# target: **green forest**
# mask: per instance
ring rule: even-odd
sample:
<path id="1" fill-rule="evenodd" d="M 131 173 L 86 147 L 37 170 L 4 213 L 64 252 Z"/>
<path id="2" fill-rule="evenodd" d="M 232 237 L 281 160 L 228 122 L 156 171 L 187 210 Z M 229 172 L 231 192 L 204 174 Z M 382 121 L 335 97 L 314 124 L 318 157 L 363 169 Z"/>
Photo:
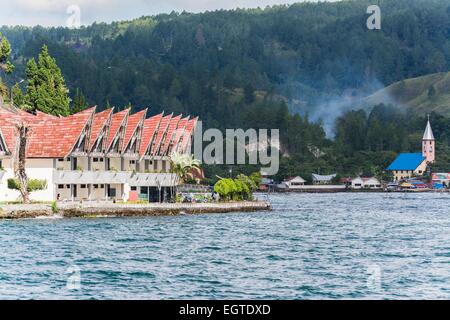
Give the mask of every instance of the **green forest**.
<path id="1" fill-rule="evenodd" d="M 450 119 L 445 117 L 450 107 L 443 98 L 439 100 L 438 112 L 429 102 L 419 113 L 393 101 L 362 106 L 358 99 L 390 85 L 410 78 L 450 71 L 450 0 L 391 0 L 367 1 L 363 0 L 327 3 L 302 3 L 253 9 L 221 10 L 196 14 L 184 12 L 141 17 L 135 20 L 110 23 L 97 23 L 77 29 L 32 27 L 0 27 L 0 33 L 11 43 L 11 53 L 8 62 L 15 66 L 13 70 L 0 69 L 0 88 L 6 97 L 8 88 L 14 87 L 15 101 L 32 110 L 45 106 L 43 111 L 64 114 L 78 111 L 90 104 L 102 109 L 113 105 L 119 109 L 130 107 L 135 111 L 149 107 L 152 115 L 162 111 L 188 114 L 201 117 L 205 128 L 280 128 L 282 159 L 278 180 L 296 174 L 309 180 L 312 172 L 326 174 L 337 172 L 340 176 L 353 175 L 383 175 L 383 170 L 400 151 L 418 151 L 429 111 L 437 140 L 437 169 L 450 171 Z M 367 30 L 367 7 L 372 4 L 380 5 L 382 17 L 382 30 Z M 51 96 L 46 96 L 45 80 L 48 73 L 57 74 L 57 82 Z M 206 167 L 207 176 L 226 175 L 229 167 Z M 252 173 L 255 167 L 235 167 L 234 172 Z M 431 85 L 427 90 L 431 99 L 436 90 Z"/>

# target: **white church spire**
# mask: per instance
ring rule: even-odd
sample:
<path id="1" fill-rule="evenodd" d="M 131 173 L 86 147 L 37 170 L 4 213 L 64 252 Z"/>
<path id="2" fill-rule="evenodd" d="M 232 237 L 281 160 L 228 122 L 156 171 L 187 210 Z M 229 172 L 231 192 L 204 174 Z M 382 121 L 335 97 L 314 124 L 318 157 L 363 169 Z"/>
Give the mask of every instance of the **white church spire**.
<path id="1" fill-rule="evenodd" d="M 428 163 L 434 163 L 435 159 L 435 139 L 432 130 L 428 114 L 428 119 L 422 142 L 422 153 L 423 157 L 425 157 Z"/>
<path id="2" fill-rule="evenodd" d="M 426 128 L 424 133 L 423 140 L 435 140 L 431 126 L 429 118 L 429 114 Z"/>

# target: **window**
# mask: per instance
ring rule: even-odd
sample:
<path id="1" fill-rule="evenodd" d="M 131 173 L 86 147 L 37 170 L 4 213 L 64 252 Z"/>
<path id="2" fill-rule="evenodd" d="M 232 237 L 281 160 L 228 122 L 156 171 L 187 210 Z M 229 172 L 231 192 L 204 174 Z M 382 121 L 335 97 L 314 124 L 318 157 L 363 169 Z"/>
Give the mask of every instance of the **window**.
<path id="1" fill-rule="evenodd" d="M 137 187 L 133 186 L 131 187 L 131 191 L 137 191 Z"/>
<path id="2" fill-rule="evenodd" d="M 66 188 L 69 189 L 72 187 L 70 185 L 66 185 Z"/>
<path id="3" fill-rule="evenodd" d="M 98 162 L 98 158 L 94 157 L 93 160 L 93 162 Z"/>
<path id="4" fill-rule="evenodd" d="M 102 189 L 104 189 L 104 184 L 101 184 L 100 187 Z"/>
<path id="5" fill-rule="evenodd" d="M 64 185 L 60 185 L 62 184 L 58 185 L 58 189 L 64 189 Z"/>
<path id="6" fill-rule="evenodd" d="M 98 189 L 98 184 L 95 184 L 93 185 L 94 189 Z"/>
<path id="7" fill-rule="evenodd" d="M 99 158 L 99 162 L 104 162 L 104 158 Z"/>
<path id="8" fill-rule="evenodd" d="M 86 184 L 81 184 L 80 188 L 81 186 L 81 189 L 86 189 Z"/>
<path id="9" fill-rule="evenodd" d="M 130 163 L 132 165 L 136 164 L 136 160 L 130 160 L 129 164 Z"/>
<path id="10" fill-rule="evenodd" d="M 59 157 L 58 162 L 63 162 L 66 160 L 64 158 L 60 158 Z"/>

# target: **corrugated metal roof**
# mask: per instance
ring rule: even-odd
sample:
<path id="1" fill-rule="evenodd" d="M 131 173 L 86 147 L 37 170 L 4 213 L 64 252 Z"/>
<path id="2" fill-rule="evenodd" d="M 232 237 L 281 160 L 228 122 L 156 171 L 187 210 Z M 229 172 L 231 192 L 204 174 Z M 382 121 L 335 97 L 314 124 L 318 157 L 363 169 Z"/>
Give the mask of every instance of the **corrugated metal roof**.
<path id="1" fill-rule="evenodd" d="M 320 181 L 325 182 L 330 181 L 336 177 L 338 175 L 336 174 L 328 175 L 324 175 L 312 174 L 312 177 L 314 181 Z"/>
<path id="2" fill-rule="evenodd" d="M 387 169 L 387 170 L 392 171 L 404 170 L 407 171 L 413 171 L 417 169 L 422 163 L 426 158 L 420 153 L 402 153 L 395 159 Z"/>

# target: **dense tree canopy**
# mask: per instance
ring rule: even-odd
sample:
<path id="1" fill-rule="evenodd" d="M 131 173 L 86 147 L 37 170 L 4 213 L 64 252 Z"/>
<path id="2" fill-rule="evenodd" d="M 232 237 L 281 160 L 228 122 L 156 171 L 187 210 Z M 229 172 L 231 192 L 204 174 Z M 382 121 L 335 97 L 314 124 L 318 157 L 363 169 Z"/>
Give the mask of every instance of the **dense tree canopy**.
<path id="1" fill-rule="evenodd" d="M 28 82 L 26 94 L 24 98 L 24 102 L 32 111 L 36 110 L 50 114 L 66 116 L 70 114 L 69 104 L 70 102 L 67 89 L 64 78 L 54 58 L 50 56 L 47 46 L 43 45 L 37 64 L 34 58 L 30 59 L 27 64 L 26 75 Z"/>

